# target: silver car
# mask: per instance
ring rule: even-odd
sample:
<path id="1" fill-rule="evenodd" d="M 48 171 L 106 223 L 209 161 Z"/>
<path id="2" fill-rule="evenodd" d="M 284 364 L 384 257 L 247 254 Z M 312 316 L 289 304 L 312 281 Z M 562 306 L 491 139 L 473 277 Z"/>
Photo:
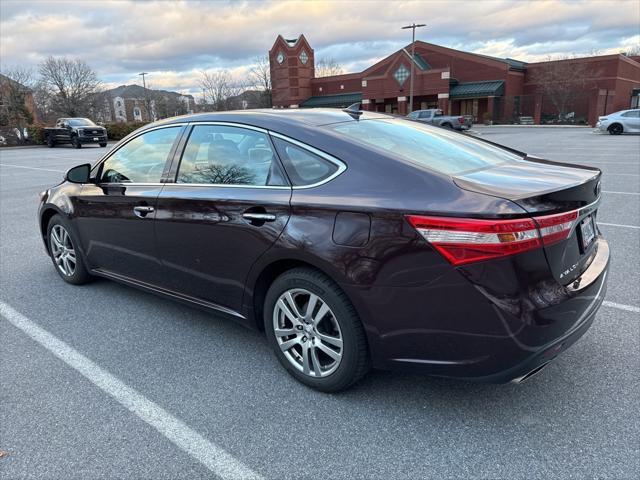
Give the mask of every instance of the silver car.
<path id="1" fill-rule="evenodd" d="M 613 135 L 618 135 L 624 133 L 640 133 L 640 109 L 631 109 L 629 110 L 624 110 L 612 113 L 608 115 L 599 117 L 596 127 L 600 132 L 607 132 Z"/>

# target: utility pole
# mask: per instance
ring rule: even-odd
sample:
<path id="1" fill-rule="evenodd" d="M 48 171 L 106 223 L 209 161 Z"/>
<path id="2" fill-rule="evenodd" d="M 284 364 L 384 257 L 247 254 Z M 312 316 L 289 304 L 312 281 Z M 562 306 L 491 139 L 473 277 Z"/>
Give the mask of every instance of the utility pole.
<path id="1" fill-rule="evenodd" d="M 411 113 L 413 108 L 413 87 L 414 79 L 415 57 L 415 32 L 416 28 L 425 27 L 427 24 L 416 24 L 415 22 L 410 25 L 404 26 L 400 29 L 412 29 L 412 36 L 411 59 L 410 84 L 410 96 L 408 109 L 408 113 Z"/>
<path id="2" fill-rule="evenodd" d="M 148 98 L 147 93 L 145 77 L 148 73 L 149 72 L 142 72 L 137 75 L 142 76 L 144 92 L 145 102 L 145 107 L 148 118 L 150 121 L 152 120 Z"/>

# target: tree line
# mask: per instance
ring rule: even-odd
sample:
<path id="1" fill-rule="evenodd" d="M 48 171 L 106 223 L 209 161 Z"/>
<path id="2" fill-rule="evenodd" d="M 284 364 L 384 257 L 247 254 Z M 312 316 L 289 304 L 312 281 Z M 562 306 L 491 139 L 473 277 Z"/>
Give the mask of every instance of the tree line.
<path id="1" fill-rule="evenodd" d="M 34 122 L 34 118 L 26 104 L 30 92 L 33 99 L 33 109 L 37 118 L 46 124 L 58 117 L 99 117 L 105 108 L 105 87 L 95 72 L 84 60 L 50 56 L 39 64 L 35 69 L 19 66 L 4 70 L 1 92 L 0 124 L 21 128 Z M 200 72 L 198 83 L 203 95 L 195 95 L 200 111 L 240 109 L 247 105 L 252 107 L 271 108 L 271 79 L 269 61 L 266 55 L 254 59 L 244 78 L 234 78 L 228 70 L 221 69 Z M 183 104 L 148 87 L 145 93 L 144 103 L 147 112 L 151 112 L 150 103 L 154 104 L 154 111 L 159 118 L 185 113 Z M 319 59 L 315 67 L 317 77 L 333 75 L 343 73 L 341 65 L 332 58 Z"/>

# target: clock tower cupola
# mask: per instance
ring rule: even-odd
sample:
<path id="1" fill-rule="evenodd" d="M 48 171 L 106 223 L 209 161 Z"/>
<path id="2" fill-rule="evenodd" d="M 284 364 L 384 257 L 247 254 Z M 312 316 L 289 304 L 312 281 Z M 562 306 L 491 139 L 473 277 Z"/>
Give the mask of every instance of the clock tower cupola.
<path id="1" fill-rule="evenodd" d="M 272 103 L 274 107 L 283 108 L 296 107 L 311 96 L 311 80 L 314 76 L 314 52 L 304 36 L 300 35 L 297 39 L 286 39 L 279 34 L 269 53 L 270 70 L 272 90 Z"/>

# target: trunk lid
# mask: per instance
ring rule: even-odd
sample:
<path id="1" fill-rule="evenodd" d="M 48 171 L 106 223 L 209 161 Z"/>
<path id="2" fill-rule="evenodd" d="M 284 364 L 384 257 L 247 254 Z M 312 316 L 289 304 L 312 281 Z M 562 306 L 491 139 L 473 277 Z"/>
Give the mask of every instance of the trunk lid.
<path id="1" fill-rule="evenodd" d="M 563 285 L 570 284 L 586 270 L 595 255 L 595 238 L 597 231 L 595 223 L 600 192 L 601 171 L 597 168 L 557 163 L 529 156 L 521 161 L 511 162 L 480 170 L 463 173 L 453 177 L 454 182 L 461 188 L 510 200 L 519 205 L 533 217 L 573 211 L 577 211 L 577 217 L 573 222 L 568 239 L 543 247 L 551 270 L 555 278 Z"/>

